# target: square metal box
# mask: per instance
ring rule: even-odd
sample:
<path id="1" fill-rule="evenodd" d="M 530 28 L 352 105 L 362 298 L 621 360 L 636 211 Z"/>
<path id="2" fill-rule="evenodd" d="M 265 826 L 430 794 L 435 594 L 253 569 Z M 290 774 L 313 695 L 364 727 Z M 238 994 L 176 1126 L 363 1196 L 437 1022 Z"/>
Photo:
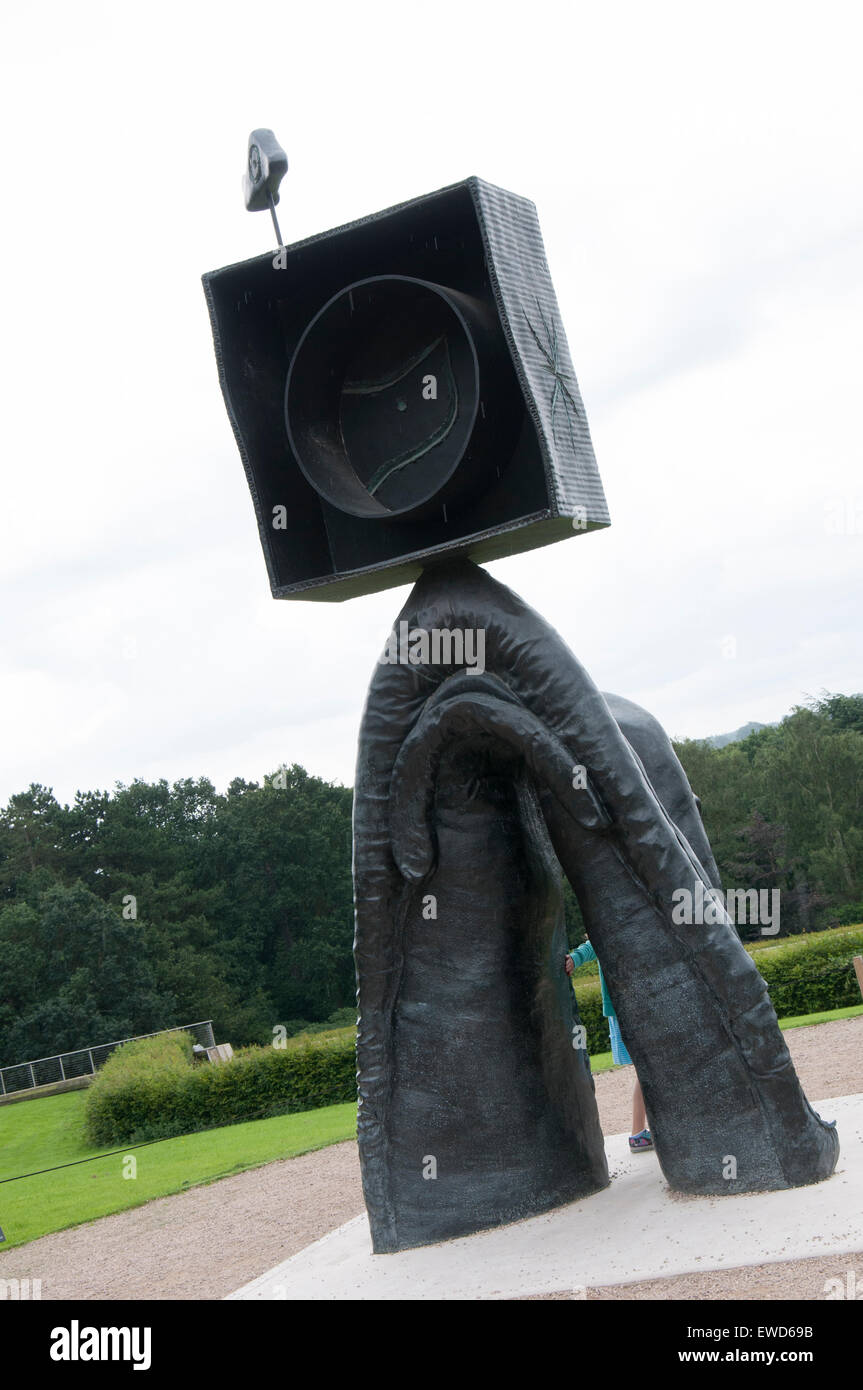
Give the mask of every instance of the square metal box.
<path id="1" fill-rule="evenodd" d="M 606 502 L 532 202 L 472 177 L 450 187 L 260 257 L 203 275 L 221 386 L 248 479 L 274 597 L 335 601 L 411 582 L 435 559 L 463 553 L 478 563 L 534 548 L 610 524 Z"/>

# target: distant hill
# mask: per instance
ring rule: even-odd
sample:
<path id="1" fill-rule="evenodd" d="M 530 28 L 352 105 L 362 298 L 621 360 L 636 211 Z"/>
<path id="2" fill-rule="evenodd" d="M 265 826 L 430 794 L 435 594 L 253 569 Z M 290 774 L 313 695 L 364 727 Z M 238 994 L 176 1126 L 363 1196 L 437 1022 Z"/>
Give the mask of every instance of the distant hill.
<path id="1" fill-rule="evenodd" d="M 775 727 L 775 725 L 769 725 L 753 721 L 751 721 L 733 732 L 724 734 L 711 736 L 705 740 L 715 748 L 721 748 L 731 743 L 744 739 L 753 733 L 768 727 Z"/>

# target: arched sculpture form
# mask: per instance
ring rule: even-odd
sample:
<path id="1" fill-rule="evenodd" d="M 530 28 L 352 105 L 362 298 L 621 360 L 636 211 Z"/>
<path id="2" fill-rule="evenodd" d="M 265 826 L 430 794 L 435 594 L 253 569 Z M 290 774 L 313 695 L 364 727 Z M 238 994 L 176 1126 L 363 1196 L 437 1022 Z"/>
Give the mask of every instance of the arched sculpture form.
<path id="1" fill-rule="evenodd" d="M 424 572 L 399 618 L 409 631 L 483 632 L 484 671 L 454 664 L 380 663 L 371 682 L 360 738 L 354 814 L 355 950 L 358 984 L 359 1148 L 375 1252 L 391 1251 L 464 1234 L 548 1209 L 603 1188 L 609 1178 L 586 1055 L 571 1043 L 577 1018 L 561 964 L 565 948 L 557 858 L 577 894 L 640 1079 L 661 1168 L 673 1188 L 702 1195 L 774 1189 L 820 1181 L 832 1172 L 838 1152 L 838 1134 L 812 1111 L 800 1087 L 762 979 L 724 911 L 712 925 L 678 925 L 672 915 L 675 891 L 720 883 L 691 789 L 664 733 L 650 716 L 627 701 L 601 694 L 556 632 L 512 592 L 463 559 Z"/>

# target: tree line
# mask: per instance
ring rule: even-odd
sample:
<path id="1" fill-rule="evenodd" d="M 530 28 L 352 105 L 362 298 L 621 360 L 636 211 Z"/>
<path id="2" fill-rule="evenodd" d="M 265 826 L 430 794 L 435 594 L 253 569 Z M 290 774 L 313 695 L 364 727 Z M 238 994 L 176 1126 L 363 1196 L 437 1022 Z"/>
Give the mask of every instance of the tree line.
<path id="1" fill-rule="evenodd" d="M 71 806 L 59 805 L 51 791 L 39 785 L 12 797 L 0 817 L 0 1065 L 213 1017 L 218 1038 L 238 1044 L 272 1039 L 275 1024 L 322 1019 L 355 999 L 351 878 L 351 789 L 321 781 L 294 765 L 258 783 L 235 779 L 223 795 L 206 779 L 120 785 L 112 792 L 79 792 Z"/>
<path id="2" fill-rule="evenodd" d="M 0 814 L 0 1065 L 213 1017 L 218 1038 L 238 1044 L 271 1040 L 276 1023 L 293 1031 L 353 1006 L 351 859 L 351 791 L 293 766 L 258 783 L 235 779 L 223 795 L 207 779 L 120 784 L 111 792 L 79 792 L 71 805 L 60 805 L 49 788 L 36 785 L 12 797 Z M 708 742 L 688 740 L 675 745 L 702 809 L 725 887 L 780 888 L 782 935 L 863 919 L 863 696 L 828 695 L 793 712 L 779 724 L 717 750 Z M 566 897 L 571 940 L 581 936 L 577 907 L 568 889 Z"/>
<path id="3" fill-rule="evenodd" d="M 725 888 L 779 889 L 781 894 L 781 936 L 863 920 L 863 695 L 826 695 L 794 710 L 777 725 L 758 730 L 742 740 L 715 749 L 709 741 L 685 740 L 674 745 L 691 785 L 701 800 L 704 821 Z"/>

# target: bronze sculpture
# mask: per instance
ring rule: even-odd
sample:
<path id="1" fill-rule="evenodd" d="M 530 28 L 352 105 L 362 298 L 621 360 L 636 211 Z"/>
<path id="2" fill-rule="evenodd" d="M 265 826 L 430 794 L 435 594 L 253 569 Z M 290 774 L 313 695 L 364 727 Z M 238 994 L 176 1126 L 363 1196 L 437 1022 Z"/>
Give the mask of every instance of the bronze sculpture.
<path id="1" fill-rule="evenodd" d="M 249 481 L 274 597 L 339 599 L 418 580 L 397 622 L 411 650 L 391 642 L 373 677 L 362 726 L 355 791 L 354 834 L 360 1158 L 375 1251 L 390 1251 L 483 1229 L 595 1192 L 607 1184 L 608 1174 L 586 1049 L 578 1045 L 574 995 L 562 972 L 561 867 L 572 884 L 613 992 L 668 1182 L 684 1192 L 721 1193 L 788 1187 L 829 1177 L 839 1152 L 836 1131 L 812 1112 L 799 1085 L 764 984 L 724 910 L 708 923 L 680 925 L 672 912 L 675 892 L 719 887 L 718 874 L 691 790 L 663 730 L 637 705 L 600 693 L 555 631 L 476 563 L 607 526 L 604 495 L 532 204 L 475 178 L 204 279 L 223 391 Z M 279 170 L 279 148 L 269 132 L 253 133 Z M 274 211 L 263 184 L 246 197 Z"/>

